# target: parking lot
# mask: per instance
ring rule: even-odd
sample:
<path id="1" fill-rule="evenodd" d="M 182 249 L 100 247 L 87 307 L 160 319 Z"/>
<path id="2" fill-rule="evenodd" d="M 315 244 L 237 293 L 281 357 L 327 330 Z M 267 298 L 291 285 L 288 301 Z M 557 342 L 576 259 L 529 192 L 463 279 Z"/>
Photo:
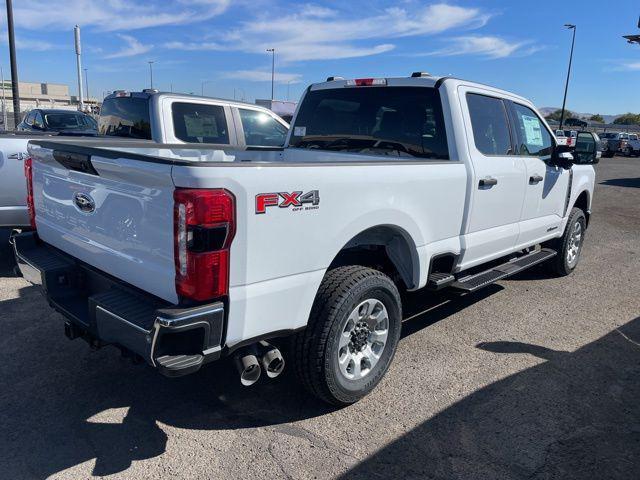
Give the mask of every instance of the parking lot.
<path id="1" fill-rule="evenodd" d="M 373 394 L 353 406 L 335 411 L 305 394 L 290 372 L 272 381 L 262 379 L 255 387 L 243 388 L 230 361 L 222 361 L 194 375 L 177 379 L 164 378 L 145 366 L 133 365 L 111 348 L 93 351 L 82 341 L 69 342 L 63 335 L 63 318 L 50 310 L 38 290 L 14 275 L 10 251 L 4 246 L 0 259 L 0 478 L 81 478 L 113 475 L 117 478 L 338 478 L 603 478 L 640 478 L 640 159 L 617 157 L 599 163 L 592 218 L 580 266 L 571 277 L 549 278 L 541 267 L 469 296 L 414 294 L 406 307 L 403 337 L 390 371 Z"/>

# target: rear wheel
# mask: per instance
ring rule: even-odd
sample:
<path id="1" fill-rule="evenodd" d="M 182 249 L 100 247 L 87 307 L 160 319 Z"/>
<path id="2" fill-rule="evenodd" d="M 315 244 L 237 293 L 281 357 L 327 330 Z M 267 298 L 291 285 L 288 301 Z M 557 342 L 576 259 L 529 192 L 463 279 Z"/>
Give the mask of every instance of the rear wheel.
<path id="1" fill-rule="evenodd" d="M 323 401 L 340 406 L 354 403 L 369 393 L 379 382 L 386 372 L 394 356 L 400 336 L 401 324 L 401 302 L 399 292 L 391 279 L 379 271 L 359 266 L 345 266 L 329 271 L 323 280 L 313 306 L 307 328 L 293 339 L 297 375 L 308 390 Z"/>
<path id="2" fill-rule="evenodd" d="M 559 253 L 550 261 L 549 266 L 553 272 L 560 276 L 565 276 L 570 274 L 575 268 L 579 261 L 582 249 L 586 227 L 586 218 L 584 212 L 578 208 L 573 208 L 570 214 L 563 236 L 555 240 L 550 246 Z"/>

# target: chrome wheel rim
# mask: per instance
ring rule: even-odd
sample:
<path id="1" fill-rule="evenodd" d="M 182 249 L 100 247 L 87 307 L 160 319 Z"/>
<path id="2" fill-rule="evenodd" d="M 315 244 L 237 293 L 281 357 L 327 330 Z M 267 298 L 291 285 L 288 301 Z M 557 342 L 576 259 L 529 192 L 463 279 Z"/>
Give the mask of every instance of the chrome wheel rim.
<path id="1" fill-rule="evenodd" d="M 582 225 L 580 221 L 577 221 L 574 225 L 568 247 L 567 252 L 567 261 L 568 265 L 572 268 L 574 267 L 578 260 L 582 243 Z"/>
<path id="2" fill-rule="evenodd" d="M 358 380 L 367 376 L 374 368 L 382 356 L 386 346 L 389 329 L 389 316 L 386 308 L 380 300 L 374 299 L 366 299 L 356 306 L 348 316 L 341 326 L 337 355 L 337 361 L 340 373 L 348 380 Z"/>

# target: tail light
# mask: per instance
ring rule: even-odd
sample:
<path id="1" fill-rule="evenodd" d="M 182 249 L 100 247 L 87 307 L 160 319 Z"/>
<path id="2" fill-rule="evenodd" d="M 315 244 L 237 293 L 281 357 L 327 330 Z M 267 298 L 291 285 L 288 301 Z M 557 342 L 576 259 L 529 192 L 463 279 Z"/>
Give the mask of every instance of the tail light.
<path id="1" fill-rule="evenodd" d="M 174 192 L 174 245 L 176 276 L 176 290 L 178 295 L 197 301 L 202 301 L 227 295 L 229 288 L 229 249 L 235 233 L 235 198 L 229 191 L 221 189 L 187 189 L 177 188 Z"/>
<path id="2" fill-rule="evenodd" d="M 24 172 L 26 180 L 27 194 L 27 205 L 31 228 L 35 230 L 36 229 L 35 214 L 35 209 L 33 191 L 33 173 L 32 158 L 25 158 L 24 165 Z"/>

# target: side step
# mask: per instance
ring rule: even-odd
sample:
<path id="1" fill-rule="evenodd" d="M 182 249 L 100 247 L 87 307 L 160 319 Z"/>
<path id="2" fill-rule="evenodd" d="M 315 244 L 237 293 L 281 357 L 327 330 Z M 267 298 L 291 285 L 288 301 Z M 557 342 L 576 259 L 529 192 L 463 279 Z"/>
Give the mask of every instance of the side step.
<path id="1" fill-rule="evenodd" d="M 544 248 L 511 260 L 506 263 L 480 273 L 463 277 L 451 283 L 450 287 L 466 292 L 473 292 L 491 284 L 499 280 L 515 274 L 535 265 L 545 261 L 555 256 L 557 252 L 551 249 Z"/>
<path id="2" fill-rule="evenodd" d="M 204 360 L 204 356 L 201 354 L 193 354 L 191 355 L 166 355 L 156 358 L 155 361 L 159 372 L 163 375 L 169 377 L 177 377 L 193 373 L 200 369 Z"/>
<path id="3" fill-rule="evenodd" d="M 453 274 L 449 273 L 434 272 L 429 275 L 426 287 L 430 290 L 440 290 L 452 284 L 456 280 Z"/>

